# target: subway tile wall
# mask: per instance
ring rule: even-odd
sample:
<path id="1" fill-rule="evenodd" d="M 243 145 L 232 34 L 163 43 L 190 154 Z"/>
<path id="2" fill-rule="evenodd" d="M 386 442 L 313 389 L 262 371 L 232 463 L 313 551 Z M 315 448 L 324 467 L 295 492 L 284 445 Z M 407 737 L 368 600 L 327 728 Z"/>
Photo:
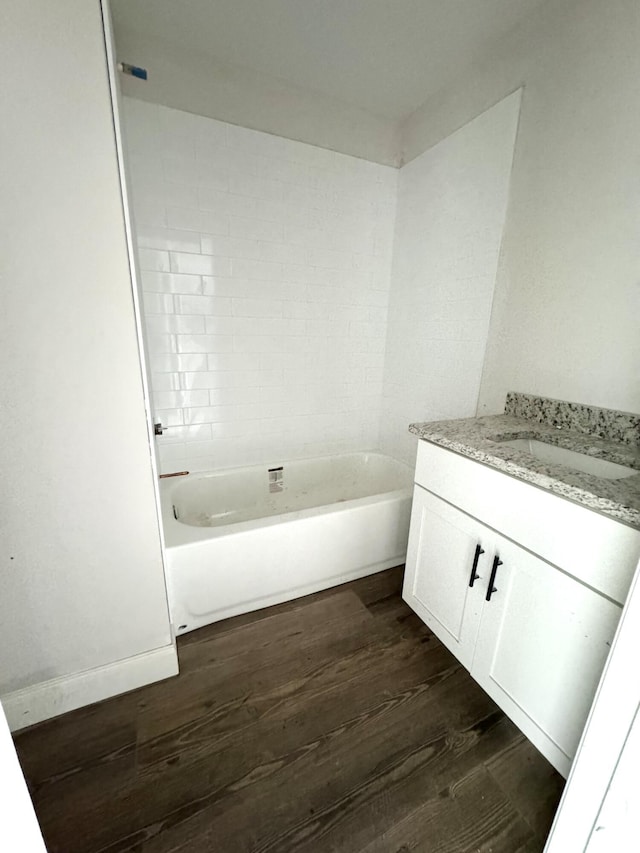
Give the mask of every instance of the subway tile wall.
<path id="1" fill-rule="evenodd" d="M 380 444 L 385 453 L 414 465 L 417 441 L 407 430 L 408 423 L 475 416 L 491 315 L 493 295 L 505 217 L 520 99 L 518 91 L 400 169 L 391 294 L 389 309 Z"/>
<path id="2" fill-rule="evenodd" d="M 398 170 L 301 143 L 125 97 L 124 116 L 156 419 L 170 428 L 158 441 L 160 471 L 204 470 L 377 448 L 381 412 L 386 330 Z"/>

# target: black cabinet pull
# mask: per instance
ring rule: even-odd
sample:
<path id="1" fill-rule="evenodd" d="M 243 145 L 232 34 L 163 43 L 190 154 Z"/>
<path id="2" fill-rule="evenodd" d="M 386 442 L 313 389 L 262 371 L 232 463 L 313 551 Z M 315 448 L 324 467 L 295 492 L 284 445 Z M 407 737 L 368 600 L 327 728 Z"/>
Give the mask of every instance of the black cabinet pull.
<path id="1" fill-rule="evenodd" d="M 494 585 L 494 583 L 498 567 L 504 563 L 497 554 L 494 558 L 491 571 L 488 587 L 487 586 L 486 600 L 487 602 L 491 600 L 492 593 L 497 591 L 497 589 Z"/>
<path id="2" fill-rule="evenodd" d="M 477 573 L 477 567 L 480 555 L 485 553 L 480 544 L 477 544 L 476 547 L 473 561 L 469 583 L 469 587 L 473 588 L 475 580 L 480 577 Z"/>

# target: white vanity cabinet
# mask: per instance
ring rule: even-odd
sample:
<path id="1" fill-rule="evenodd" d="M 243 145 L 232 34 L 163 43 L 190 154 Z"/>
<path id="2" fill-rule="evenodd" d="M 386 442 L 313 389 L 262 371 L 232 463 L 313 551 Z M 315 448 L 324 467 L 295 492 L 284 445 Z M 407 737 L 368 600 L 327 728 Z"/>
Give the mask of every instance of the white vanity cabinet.
<path id="1" fill-rule="evenodd" d="M 612 641 L 640 548 L 640 532 L 435 445 L 420 442 L 403 596 L 407 602 L 470 672 L 476 680 L 562 774 L 567 775 Z"/>
<path id="2" fill-rule="evenodd" d="M 403 597 L 423 620 L 455 655 L 467 669 L 471 669 L 474 655 L 483 601 L 480 578 L 475 579 L 472 588 L 469 579 L 475 565 L 484 575 L 485 559 L 490 543 L 490 532 L 474 519 L 416 485 L 414 492 L 403 591 Z"/>
<path id="3" fill-rule="evenodd" d="M 500 558 L 493 587 L 495 591 L 484 605 L 471 673 L 478 682 L 557 768 L 566 776 L 577 747 L 622 610 L 621 606 L 502 537 L 497 537 L 492 553 Z"/>

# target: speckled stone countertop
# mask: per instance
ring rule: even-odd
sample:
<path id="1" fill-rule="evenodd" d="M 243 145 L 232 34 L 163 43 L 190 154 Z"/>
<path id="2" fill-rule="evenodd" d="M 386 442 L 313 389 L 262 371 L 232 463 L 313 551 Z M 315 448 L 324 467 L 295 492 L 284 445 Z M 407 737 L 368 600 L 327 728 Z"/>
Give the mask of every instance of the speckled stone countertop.
<path id="1" fill-rule="evenodd" d="M 526 395 L 509 394 L 506 410 L 526 411 L 527 417 L 511 414 L 411 424 L 408 430 L 420 438 L 451 450 L 634 527 L 640 530 L 640 448 L 636 440 L 640 422 L 639 416 L 611 412 L 610 422 L 617 441 L 609 440 L 607 428 L 598 430 L 603 437 L 587 433 L 581 423 L 574 424 L 569 416 L 548 422 L 540 413 L 545 407 L 534 407 L 535 411 L 526 408 Z M 517 438 L 537 440 L 637 469 L 638 474 L 615 480 L 605 479 L 558 464 L 542 461 L 523 451 L 499 443 Z M 619 428 L 624 419 L 624 439 Z M 603 413 L 611 410 L 596 410 Z"/>

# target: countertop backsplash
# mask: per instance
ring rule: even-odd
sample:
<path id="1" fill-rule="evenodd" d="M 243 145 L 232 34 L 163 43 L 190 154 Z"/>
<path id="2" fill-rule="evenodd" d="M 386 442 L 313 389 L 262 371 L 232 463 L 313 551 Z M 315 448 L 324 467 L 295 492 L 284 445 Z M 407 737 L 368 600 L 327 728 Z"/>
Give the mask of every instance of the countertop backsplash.
<path id="1" fill-rule="evenodd" d="M 504 414 L 498 415 L 410 424 L 409 431 L 424 440 L 429 441 L 623 522 L 640 529 L 640 416 L 628 413 L 511 392 L 507 396 Z M 520 438 L 534 439 L 563 448 L 637 469 L 639 473 L 620 479 L 607 479 L 574 469 L 565 464 L 544 461 L 503 442 Z"/>
<path id="2" fill-rule="evenodd" d="M 509 392 L 506 397 L 505 414 L 550 425 L 555 427 L 598 437 L 604 440 L 623 443 L 640 447 L 640 415 L 631 413 L 515 392 Z"/>

